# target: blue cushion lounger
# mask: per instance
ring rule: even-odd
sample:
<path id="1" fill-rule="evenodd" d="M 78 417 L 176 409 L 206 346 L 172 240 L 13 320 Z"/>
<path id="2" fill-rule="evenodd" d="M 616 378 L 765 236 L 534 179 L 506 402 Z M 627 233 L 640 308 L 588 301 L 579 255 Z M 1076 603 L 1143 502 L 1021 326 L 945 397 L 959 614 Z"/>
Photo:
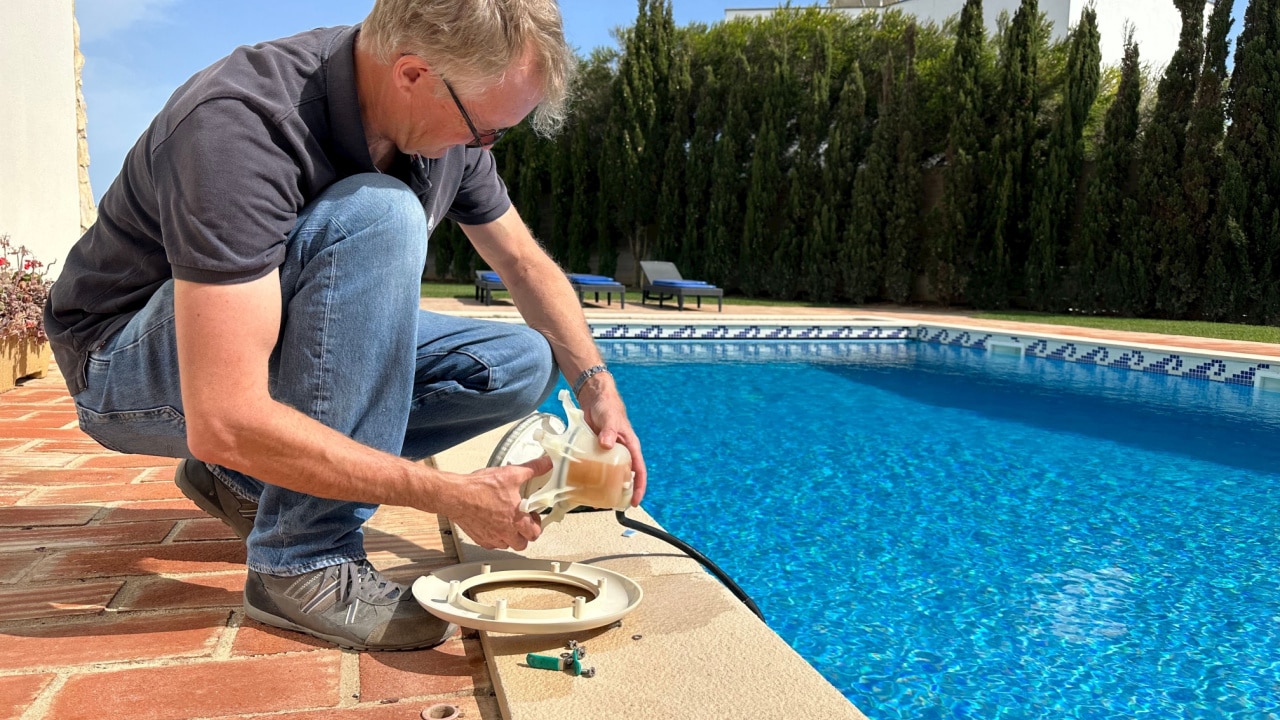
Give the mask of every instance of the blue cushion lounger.
<path id="1" fill-rule="evenodd" d="M 642 306 L 650 297 L 657 298 L 660 308 L 666 299 L 676 298 L 679 310 L 684 310 L 684 300 L 686 296 L 694 297 L 700 309 L 702 297 L 716 297 L 719 311 L 723 310 L 723 290 L 704 281 L 684 279 L 673 263 L 660 261 L 641 261 L 641 266 L 645 279 L 642 292 Z"/>
<path id="2" fill-rule="evenodd" d="M 599 275 L 570 273 L 567 276 L 573 289 L 578 293 L 580 304 L 584 302 L 585 292 L 593 292 L 595 300 L 598 304 L 600 291 L 606 293 L 607 303 L 611 305 L 613 292 L 619 293 L 621 307 L 625 309 L 625 286 L 611 277 Z"/>
<path id="3" fill-rule="evenodd" d="M 477 270 L 475 273 L 475 299 L 482 302 L 486 305 L 490 305 L 492 301 L 492 292 L 496 290 L 502 292 L 507 290 L 499 275 L 495 272 L 491 271 Z"/>

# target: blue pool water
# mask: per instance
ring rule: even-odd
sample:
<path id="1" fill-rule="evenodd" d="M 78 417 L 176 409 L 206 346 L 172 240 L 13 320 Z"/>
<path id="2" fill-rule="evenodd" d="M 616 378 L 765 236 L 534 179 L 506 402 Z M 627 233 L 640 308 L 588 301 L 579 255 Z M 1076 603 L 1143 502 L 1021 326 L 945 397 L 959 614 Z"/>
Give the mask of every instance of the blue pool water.
<path id="1" fill-rule="evenodd" d="M 1277 718 L 1280 705 L 1280 395 L 1230 385 L 919 343 L 742 344 L 602 343 L 642 439 L 652 480 L 644 506 L 667 528 L 716 560 L 760 605 L 771 626 L 873 720 L 892 718 Z"/>

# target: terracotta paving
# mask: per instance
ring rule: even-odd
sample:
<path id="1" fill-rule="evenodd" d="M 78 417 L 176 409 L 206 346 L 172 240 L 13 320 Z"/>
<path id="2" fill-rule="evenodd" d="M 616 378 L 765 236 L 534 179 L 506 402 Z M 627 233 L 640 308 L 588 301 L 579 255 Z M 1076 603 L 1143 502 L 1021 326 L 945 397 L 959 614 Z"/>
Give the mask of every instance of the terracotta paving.
<path id="1" fill-rule="evenodd" d="M 275 718 L 291 720 L 411 720 L 441 703 L 458 707 L 467 719 L 497 720 L 500 714 L 478 639 L 459 635 L 436 649 L 415 652 L 362 654 L 344 651 L 306 636 L 265 627 L 243 617 L 244 547 L 229 530 L 187 501 L 172 483 L 174 459 L 122 455 L 105 450 L 78 430 L 72 403 L 55 368 L 50 375 L 0 395 L 0 720 Z M 457 561 L 436 517 L 404 509 L 383 508 L 366 529 L 371 561 L 401 581 L 410 581 L 431 568 Z"/>

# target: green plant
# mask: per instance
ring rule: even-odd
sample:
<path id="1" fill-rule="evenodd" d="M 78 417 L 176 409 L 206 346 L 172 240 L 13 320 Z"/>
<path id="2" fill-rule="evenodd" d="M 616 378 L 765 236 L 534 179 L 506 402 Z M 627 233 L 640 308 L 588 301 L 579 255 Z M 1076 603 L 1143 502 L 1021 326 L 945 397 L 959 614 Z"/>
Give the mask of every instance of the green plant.
<path id="1" fill-rule="evenodd" d="M 13 247 L 8 235 L 0 235 L 0 338 L 30 338 L 42 342 L 47 341 L 43 319 L 44 307 L 52 282 L 46 278 L 50 267 L 38 260 L 25 246 Z"/>

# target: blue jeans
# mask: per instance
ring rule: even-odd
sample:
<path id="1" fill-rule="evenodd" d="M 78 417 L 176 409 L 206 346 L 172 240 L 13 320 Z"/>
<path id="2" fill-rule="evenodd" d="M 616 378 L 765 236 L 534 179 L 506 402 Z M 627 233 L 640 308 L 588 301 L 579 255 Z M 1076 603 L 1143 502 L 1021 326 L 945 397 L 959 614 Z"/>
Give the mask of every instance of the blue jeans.
<path id="1" fill-rule="evenodd" d="M 283 315 L 280 338 L 269 360 L 270 391 L 273 398 L 370 447 L 416 461 L 533 412 L 550 395 L 558 375 L 547 340 L 523 325 L 458 318 L 419 310 L 420 282 L 430 228 L 420 201 L 408 187 L 391 177 L 365 174 L 337 182 L 304 209 L 287 241 L 287 256 L 280 270 Z M 180 389 L 172 279 L 152 296 L 144 309 L 89 357 L 87 388 L 75 397 L 81 428 L 101 444 L 118 452 L 190 458 Z M 365 558 L 362 527 L 377 506 L 319 498 L 270 485 L 231 469 L 210 464 L 210 469 L 236 492 L 259 503 L 256 525 L 247 540 L 249 569 L 276 575 L 296 575 L 321 567 Z"/>

